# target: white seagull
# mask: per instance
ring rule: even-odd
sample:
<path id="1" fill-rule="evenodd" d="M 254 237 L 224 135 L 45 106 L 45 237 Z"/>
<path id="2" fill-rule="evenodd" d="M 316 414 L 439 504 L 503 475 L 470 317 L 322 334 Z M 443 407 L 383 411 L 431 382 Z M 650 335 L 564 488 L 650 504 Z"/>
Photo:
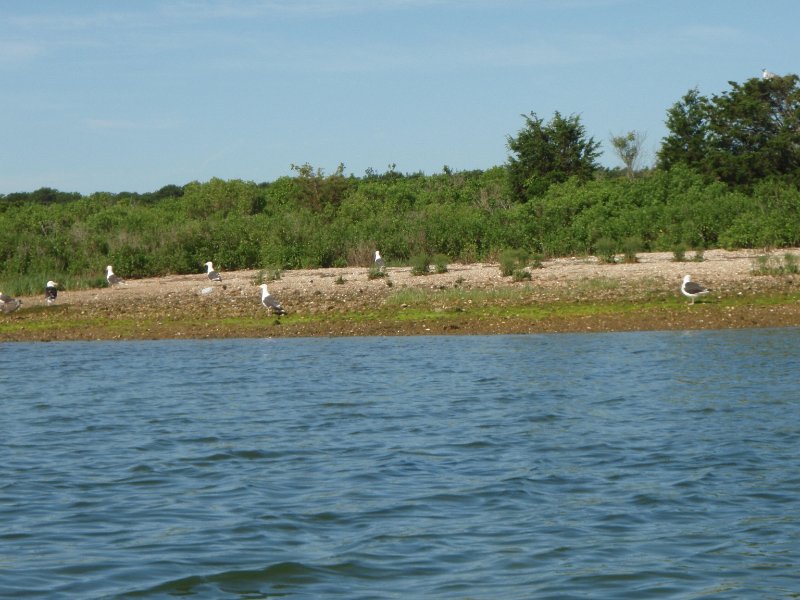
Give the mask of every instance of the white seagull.
<path id="1" fill-rule="evenodd" d="M 22 301 L 9 296 L 1 292 L 0 293 L 0 310 L 4 313 L 9 313 L 13 312 L 19 308 L 22 303 Z"/>
<path id="2" fill-rule="evenodd" d="M 117 284 L 125 284 L 124 280 L 115 274 L 114 274 L 112 266 L 110 264 L 106 268 L 107 273 L 106 274 L 106 278 L 109 286 L 113 286 Z"/>
<path id="3" fill-rule="evenodd" d="M 261 302 L 263 306 L 276 314 L 281 315 L 286 314 L 286 312 L 278 301 L 270 295 L 266 283 L 259 285 L 261 289 Z"/>
<path id="4" fill-rule="evenodd" d="M 375 267 L 381 270 L 385 269 L 385 263 L 378 250 L 375 251 L 374 263 Z"/>
<path id="5" fill-rule="evenodd" d="M 776 73 L 771 72 L 764 68 L 762 68 L 762 79 L 772 79 L 777 77 Z"/>
<path id="6" fill-rule="evenodd" d="M 681 291 L 683 295 L 691 299 L 691 304 L 694 304 L 696 298 L 710 292 L 710 290 L 695 282 L 691 281 L 691 275 L 685 275 L 681 287 Z"/>
<path id="7" fill-rule="evenodd" d="M 221 282 L 222 278 L 219 272 L 214 269 L 212 261 L 207 261 L 209 262 L 204 263 L 207 268 L 207 276 L 210 281 L 214 281 Z"/>
<path id="8" fill-rule="evenodd" d="M 45 296 L 47 305 L 53 304 L 56 300 L 58 292 L 57 288 L 58 284 L 50 279 L 46 284 L 45 292 Z"/>

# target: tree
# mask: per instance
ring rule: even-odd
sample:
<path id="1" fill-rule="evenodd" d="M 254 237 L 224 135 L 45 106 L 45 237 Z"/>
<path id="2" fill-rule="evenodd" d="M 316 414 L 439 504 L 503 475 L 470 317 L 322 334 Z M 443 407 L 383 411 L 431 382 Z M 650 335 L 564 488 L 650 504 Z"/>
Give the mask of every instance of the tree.
<path id="1" fill-rule="evenodd" d="M 618 136 L 612 136 L 610 139 L 614 151 L 625 166 L 628 179 L 632 180 L 642 157 L 642 146 L 647 136 L 637 131 L 631 131 L 626 134 Z"/>
<path id="2" fill-rule="evenodd" d="M 676 164 L 681 163 L 700 169 L 707 153 L 709 132 L 708 119 L 709 113 L 708 100 L 699 94 L 701 93 L 695 88 L 688 91 L 679 102 L 675 103 L 667 112 L 666 125 L 671 134 L 662 140 L 662 145 L 658 153 L 658 167 L 668 170 Z"/>
<path id="3" fill-rule="evenodd" d="M 508 159 L 509 178 L 516 199 L 526 202 L 529 198 L 543 195 L 552 184 L 563 182 L 574 176 L 583 181 L 591 179 L 598 166 L 596 160 L 600 153 L 599 149 L 600 143 L 587 136 L 579 116 L 574 115 L 564 118 L 557 110 L 550 122 L 546 123 L 533 112 L 528 115 L 522 115 L 525 120 L 525 127 L 519 131 L 516 137 L 508 136 L 508 149 L 515 154 Z"/>
<path id="4" fill-rule="evenodd" d="M 710 122 L 712 149 L 709 157 L 713 171 L 719 178 L 728 183 L 750 185 L 761 179 L 773 176 L 800 176 L 800 91 L 796 74 L 782 77 L 777 76 L 769 79 L 753 78 L 741 85 L 730 81 L 731 90 L 713 98 L 714 114 Z"/>
<path id="5" fill-rule="evenodd" d="M 770 177 L 799 177 L 800 173 L 800 91 L 797 75 L 768 78 L 751 78 L 743 84 L 729 82 L 731 89 L 709 99 L 701 96 L 696 89 L 689 91 L 682 100 L 669 109 L 666 123 L 670 133 L 663 141 L 659 154 L 659 167 L 668 169 L 678 163 L 683 163 L 709 176 L 734 185 L 750 186 L 762 179 Z"/>
<path id="6" fill-rule="evenodd" d="M 290 168 L 298 174 L 294 179 L 297 187 L 298 198 L 302 204 L 318 212 L 329 206 L 336 207 L 341 203 L 347 192 L 350 183 L 344 175 L 344 163 L 339 164 L 334 174 L 326 176 L 321 168 L 314 169 L 309 163 L 301 165 L 291 164 Z"/>

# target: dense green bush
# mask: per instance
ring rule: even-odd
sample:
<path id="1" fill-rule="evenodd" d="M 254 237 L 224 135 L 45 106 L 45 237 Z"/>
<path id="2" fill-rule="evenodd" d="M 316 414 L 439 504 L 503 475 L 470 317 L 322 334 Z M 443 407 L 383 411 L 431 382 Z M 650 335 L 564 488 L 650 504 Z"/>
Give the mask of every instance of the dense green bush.
<path id="1" fill-rule="evenodd" d="M 363 178 L 345 177 L 338 171 L 332 176 L 305 167 L 297 177 L 284 177 L 269 183 L 219 180 L 164 187 L 152 194 L 69 194 L 47 189 L 0 197 L 0 289 L 19 294 L 5 282 L 55 279 L 77 285 L 101 283 L 106 264 L 112 264 L 119 275 L 129 278 L 177 273 L 200 273 L 209 259 L 220 269 L 281 269 L 356 265 L 369 266 L 375 248 L 395 264 L 408 264 L 412 257 L 446 255 L 450 261 L 467 263 L 494 259 L 511 247 L 528 256 L 546 257 L 593 254 L 605 243 L 614 252 L 627 249 L 626 240 L 637 240 L 637 251 L 673 251 L 677 248 L 792 247 L 800 244 L 800 189 L 781 179 L 764 180 L 746 193 L 706 179 L 679 163 L 666 172 L 658 170 L 631 180 L 621 177 L 603 177 L 584 182 L 577 177 L 550 186 L 546 192 L 523 203 L 514 200 L 506 168 L 429 175 L 369 174 Z M 527 264 L 510 264 L 508 275 Z"/>
<path id="2" fill-rule="evenodd" d="M 523 249 L 504 249 L 499 256 L 499 262 L 501 275 L 505 277 L 509 276 L 513 276 L 515 272 L 519 272 L 525 269 L 529 255 L 527 251 Z"/>

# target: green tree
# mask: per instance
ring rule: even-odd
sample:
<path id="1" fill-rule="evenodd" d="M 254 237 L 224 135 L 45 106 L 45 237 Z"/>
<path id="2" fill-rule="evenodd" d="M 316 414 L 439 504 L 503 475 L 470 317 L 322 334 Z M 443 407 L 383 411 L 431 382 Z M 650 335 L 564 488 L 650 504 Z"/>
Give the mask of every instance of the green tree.
<path id="1" fill-rule="evenodd" d="M 302 204 L 318 212 L 327 207 L 335 207 L 339 206 L 349 190 L 351 182 L 344 176 L 345 165 L 340 162 L 334 174 L 326 176 L 321 168 L 314 169 L 308 162 L 302 165 L 291 164 L 291 169 L 298 174 L 293 180 L 296 186 L 296 193 Z"/>
<path id="2" fill-rule="evenodd" d="M 743 84 L 729 81 L 731 89 L 709 99 L 701 96 L 696 89 L 689 91 L 682 100 L 669 109 L 666 123 L 670 133 L 663 141 L 659 154 L 659 167 L 668 169 L 678 163 L 683 163 L 700 172 L 729 184 L 751 186 L 760 180 L 770 177 L 796 177 L 800 175 L 800 91 L 796 74 L 766 79 L 753 77 Z"/>
<path id="3" fill-rule="evenodd" d="M 518 200 L 525 201 L 532 197 L 542 196 L 553 183 L 561 183 L 574 176 L 583 181 L 591 179 L 598 166 L 596 161 L 599 154 L 600 143 L 587 135 L 578 115 L 572 115 L 566 118 L 556 111 L 553 117 L 547 124 L 533 112 L 529 115 L 522 115 L 525 120 L 525 127 L 519 131 L 516 137 L 509 136 L 507 142 L 508 148 L 514 155 L 509 157 L 508 164 L 510 182 L 514 195 Z"/>
<path id="4" fill-rule="evenodd" d="M 642 158 L 642 147 L 647 136 L 637 131 L 631 131 L 626 134 L 617 136 L 612 136 L 610 139 L 614 152 L 622 161 L 625 166 L 627 176 L 629 180 L 633 179 Z"/>
<path id="5" fill-rule="evenodd" d="M 670 134 L 662 140 L 662 145 L 658 153 L 658 167 L 664 169 L 669 169 L 678 163 L 682 163 L 703 171 L 709 144 L 709 126 L 708 122 L 709 114 L 708 100 L 700 94 L 698 90 L 694 88 L 686 93 L 681 100 L 668 109 L 666 124 Z"/>
<path id="6" fill-rule="evenodd" d="M 741 85 L 730 81 L 732 89 L 712 99 L 714 113 L 710 122 L 712 149 L 709 158 L 714 173 L 722 180 L 734 184 L 751 185 L 758 181 L 771 176 L 800 176 L 800 91 L 796 74 L 766 79 L 753 78 Z"/>

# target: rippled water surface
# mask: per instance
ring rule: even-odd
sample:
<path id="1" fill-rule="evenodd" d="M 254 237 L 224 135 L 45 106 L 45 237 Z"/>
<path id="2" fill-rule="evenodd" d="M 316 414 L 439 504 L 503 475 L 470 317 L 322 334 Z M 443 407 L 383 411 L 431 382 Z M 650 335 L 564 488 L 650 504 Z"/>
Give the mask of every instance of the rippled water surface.
<path id="1" fill-rule="evenodd" d="M 447 598 L 470 599 L 559 598 L 800 598 L 800 377 L 800 329 L 741 331 L 509 336 L 3 344 L 0 356 L 0 596 L 12 598 Z"/>

